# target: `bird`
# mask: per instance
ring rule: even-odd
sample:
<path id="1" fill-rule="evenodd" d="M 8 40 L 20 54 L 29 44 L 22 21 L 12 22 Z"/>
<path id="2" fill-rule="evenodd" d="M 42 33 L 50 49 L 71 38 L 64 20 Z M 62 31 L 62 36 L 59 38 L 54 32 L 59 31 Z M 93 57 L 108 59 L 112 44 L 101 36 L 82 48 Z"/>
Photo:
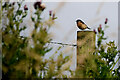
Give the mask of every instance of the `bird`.
<path id="1" fill-rule="evenodd" d="M 92 29 L 88 27 L 82 20 L 78 19 L 77 21 L 76 19 L 77 27 L 82 30 L 88 29 Z"/>

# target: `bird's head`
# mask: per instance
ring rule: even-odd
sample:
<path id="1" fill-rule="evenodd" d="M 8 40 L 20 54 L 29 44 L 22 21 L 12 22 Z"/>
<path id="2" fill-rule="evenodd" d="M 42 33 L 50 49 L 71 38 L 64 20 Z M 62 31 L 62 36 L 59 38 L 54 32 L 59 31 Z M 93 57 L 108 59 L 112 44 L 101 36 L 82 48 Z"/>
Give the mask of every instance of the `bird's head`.
<path id="1" fill-rule="evenodd" d="M 75 21 L 77 22 L 75 23 L 81 22 L 83 24 L 85 23 L 81 20 L 79 19 Z"/>

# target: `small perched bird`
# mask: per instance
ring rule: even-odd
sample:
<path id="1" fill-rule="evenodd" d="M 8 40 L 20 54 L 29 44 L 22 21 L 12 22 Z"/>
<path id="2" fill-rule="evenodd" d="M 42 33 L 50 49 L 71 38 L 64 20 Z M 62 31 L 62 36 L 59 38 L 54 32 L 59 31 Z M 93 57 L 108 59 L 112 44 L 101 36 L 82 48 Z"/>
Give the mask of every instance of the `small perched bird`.
<path id="1" fill-rule="evenodd" d="M 86 29 L 90 29 L 82 20 L 78 19 L 79 20 L 76 20 L 77 25 L 79 29 L 83 30 Z"/>

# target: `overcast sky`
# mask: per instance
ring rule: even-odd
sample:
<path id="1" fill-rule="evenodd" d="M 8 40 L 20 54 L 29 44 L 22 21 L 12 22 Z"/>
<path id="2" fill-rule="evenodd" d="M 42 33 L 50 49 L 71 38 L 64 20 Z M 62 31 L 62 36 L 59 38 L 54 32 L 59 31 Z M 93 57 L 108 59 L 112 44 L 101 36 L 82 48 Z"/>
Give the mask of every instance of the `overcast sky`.
<path id="1" fill-rule="evenodd" d="M 83 20 L 87 25 L 93 29 L 95 29 L 100 25 L 98 24 L 102 24 L 103 29 L 104 28 L 104 24 L 105 18 L 109 18 L 107 19 L 109 20 L 107 25 L 109 25 L 109 28 L 105 31 L 107 38 L 108 36 L 108 41 L 113 40 L 117 41 L 116 42 L 117 45 L 118 43 L 118 3 L 114 2 L 104 2 L 106 3 L 102 2 L 75 2 L 59 3 L 51 2 L 49 3 L 45 3 L 47 8 L 46 9 L 45 13 L 46 13 L 50 10 L 55 10 L 56 14 L 56 15 L 58 18 L 56 21 L 56 25 L 51 30 L 55 35 L 54 39 L 55 41 L 71 43 L 76 43 L 76 37 L 77 37 L 76 33 L 79 29 L 77 28 L 75 22 L 77 18 L 78 20 L 78 18 Z M 58 7 L 58 5 L 61 5 L 61 7 Z M 46 14 L 43 15 L 46 16 Z M 57 7 L 58 9 L 55 8 Z"/>

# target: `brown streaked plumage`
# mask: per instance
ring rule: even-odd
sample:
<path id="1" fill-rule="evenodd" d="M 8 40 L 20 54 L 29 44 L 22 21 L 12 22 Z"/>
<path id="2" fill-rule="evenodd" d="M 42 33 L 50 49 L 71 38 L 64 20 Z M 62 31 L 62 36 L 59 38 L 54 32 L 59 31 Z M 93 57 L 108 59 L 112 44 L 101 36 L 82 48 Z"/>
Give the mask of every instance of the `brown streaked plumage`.
<path id="1" fill-rule="evenodd" d="M 82 20 L 78 19 L 77 21 L 76 19 L 77 27 L 82 30 L 86 29 L 90 29 Z"/>

